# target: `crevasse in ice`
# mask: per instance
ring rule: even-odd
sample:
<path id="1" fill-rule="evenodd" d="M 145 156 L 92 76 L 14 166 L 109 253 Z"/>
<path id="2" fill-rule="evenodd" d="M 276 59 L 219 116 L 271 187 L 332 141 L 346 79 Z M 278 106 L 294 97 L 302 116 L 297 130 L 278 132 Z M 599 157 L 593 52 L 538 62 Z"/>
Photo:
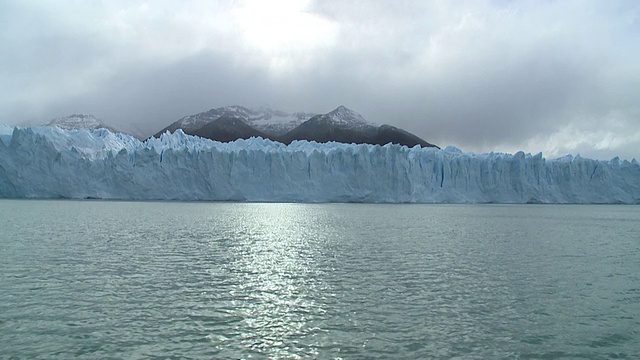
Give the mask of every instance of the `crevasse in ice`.
<path id="1" fill-rule="evenodd" d="M 107 130 L 64 130 L 53 127 L 20 128 L 0 125 L 0 198 L 69 198 L 219 200 L 258 201 L 335 202 L 496 203 L 640 203 L 640 167 L 636 161 L 618 160 L 602 161 L 570 156 L 551 160 L 521 152 L 512 155 L 500 153 L 480 154 L 465 153 L 455 148 L 440 149 L 388 145 L 384 146 L 296 141 L 287 145 L 259 138 L 222 143 L 190 136 L 180 131 L 142 142 L 128 135 L 114 134 Z"/>

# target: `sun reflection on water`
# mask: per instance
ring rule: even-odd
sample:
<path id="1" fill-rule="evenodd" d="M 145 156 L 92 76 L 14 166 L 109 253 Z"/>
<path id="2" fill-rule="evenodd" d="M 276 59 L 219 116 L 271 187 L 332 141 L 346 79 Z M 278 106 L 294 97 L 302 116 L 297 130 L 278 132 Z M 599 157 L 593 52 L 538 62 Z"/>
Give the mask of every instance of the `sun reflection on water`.
<path id="1" fill-rule="evenodd" d="M 309 218 L 308 209 L 295 204 L 287 204 L 263 206 L 265 204 L 248 204 L 239 208 L 238 222 L 235 226 L 235 237 L 244 238 L 235 248 L 235 261 L 230 266 L 230 272 L 235 275 L 236 281 L 230 291 L 234 315 L 243 319 L 236 327 L 245 350 L 249 349 L 253 352 L 261 354 L 269 353 L 290 356 L 313 356 L 318 354 L 317 349 L 309 345 L 308 339 L 323 331 L 318 327 L 323 315 L 327 311 L 325 306 L 317 301 L 317 292 L 331 293 L 329 287 L 321 282 L 319 272 L 325 271 L 314 264 L 322 239 L 310 238 L 310 229 L 316 223 L 313 218 Z"/>

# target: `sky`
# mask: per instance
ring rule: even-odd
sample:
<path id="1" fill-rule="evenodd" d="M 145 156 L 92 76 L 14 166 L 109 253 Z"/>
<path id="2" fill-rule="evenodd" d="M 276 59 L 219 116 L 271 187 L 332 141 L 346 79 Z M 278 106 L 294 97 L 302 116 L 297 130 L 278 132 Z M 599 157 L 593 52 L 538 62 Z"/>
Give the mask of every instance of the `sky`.
<path id="1" fill-rule="evenodd" d="M 607 160 L 617 156 L 624 159 L 640 158 L 640 2 L 606 0 L 383 1 L 343 0 L 147 1 L 123 0 L 67 1 L 2 0 L 0 10 L 0 124 L 43 124 L 54 118 L 75 113 L 92 114 L 110 124 L 150 134 L 187 115 L 229 105 L 324 113 L 343 105 L 362 114 L 368 121 L 396 125 L 442 147 L 452 145 L 469 152 L 541 152 L 549 159 L 570 154 Z"/>

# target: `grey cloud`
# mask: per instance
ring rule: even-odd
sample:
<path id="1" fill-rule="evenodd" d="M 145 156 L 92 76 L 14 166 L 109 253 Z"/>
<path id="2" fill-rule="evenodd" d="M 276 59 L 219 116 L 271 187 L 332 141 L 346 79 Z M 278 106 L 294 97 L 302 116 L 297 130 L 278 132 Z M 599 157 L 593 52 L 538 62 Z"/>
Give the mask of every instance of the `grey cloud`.
<path id="1" fill-rule="evenodd" d="M 515 148 L 531 139 L 552 135 L 559 129 L 575 122 L 597 121 L 606 126 L 604 116 L 613 110 L 623 114 L 630 126 L 634 124 L 635 96 L 637 70 L 614 75 L 616 86 L 609 86 L 612 79 L 606 80 L 600 75 L 610 67 L 617 67 L 624 58 L 621 51 L 637 60 L 637 51 L 630 46 L 630 38 L 638 39 L 638 33 L 619 25 L 619 18 L 631 9 L 637 14 L 637 5 L 572 2 L 555 3 L 507 2 L 502 9 L 487 9 L 468 2 L 442 9 L 438 4 L 427 11 L 422 10 L 408 16 L 411 26 L 401 25 L 394 27 L 393 20 L 383 18 L 379 23 L 390 26 L 379 31 L 394 33 L 392 38 L 415 39 L 415 47 L 426 47 L 429 39 L 440 38 L 445 40 L 441 47 L 452 56 L 445 63 L 435 64 L 427 62 L 411 67 L 411 60 L 402 65 L 413 75 L 407 83 L 390 85 L 391 92 L 385 92 L 385 83 L 373 81 L 367 85 L 375 104 L 386 100 L 398 106 L 381 110 L 377 115 L 384 118 L 398 117 L 399 124 L 437 142 L 442 139 L 472 150 L 489 151 L 497 147 Z M 377 59 L 374 66 L 394 69 L 393 57 L 385 53 L 385 49 L 397 50 L 392 42 L 379 44 L 374 42 L 374 51 L 352 62 L 367 67 L 367 59 Z M 351 9 L 351 22 L 371 23 L 375 21 L 357 11 L 358 5 Z M 317 10 L 326 13 L 336 12 L 340 7 L 337 2 L 322 1 Z M 408 58 L 439 56 L 431 51 L 413 51 Z M 461 29 L 467 19 L 472 26 L 467 30 Z M 357 46 L 351 54 L 358 58 Z M 439 24 L 433 27 L 421 22 Z M 598 156 L 596 151 L 591 151 L 589 155 Z M 372 38 L 384 41 L 384 36 Z M 450 17 L 449 21 L 443 21 L 443 17 Z M 371 51 L 370 44 L 363 47 Z"/>
<path id="2" fill-rule="evenodd" d="M 230 104 L 246 104 L 253 107 L 257 104 L 256 99 L 269 99 L 269 88 L 265 86 L 264 74 L 247 68 L 237 68 L 226 59 L 215 54 L 203 53 L 163 66 L 138 67 L 126 69 L 114 75 L 93 93 L 88 96 L 82 95 L 69 99 L 56 110 L 61 113 L 68 112 L 75 107 L 90 108 L 101 116 L 122 124 L 139 124 L 151 131 L 159 129 L 183 116 L 215 107 Z"/>
<path id="3" fill-rule="evenodd" d="M 636 65 L 640 60 L 640 29 L 638 18 L 640 5 L 633 1 L 605 2 L 564 1 L 426 2 L 314 1 L 308 11 L 333 23 L 339 29 L 333 44 L 302 54 L 288 55 L 289 66 L 273 70 L 266 55 L 250 50 L 238 29 L 202 35 L 206 45 L 182 55 L 178 43 L 168 41 L 157 56 L 144 56 L 144 39 L 117 36 L 95 29 L 81 33 L 82 24 L 67 29 L 64 22 L 46 11 L 26 12 L 14 3 L 5 4 L 0 20 L 12 31 L 0 37 L 1 47 L 17 49 L 0 60 L 4 81 L 0 88 L 1 123 L 32 119 L 45 120 L 75 112 L 89 112 L 116 123 L 141 125 L 150 133 L 181 117 L 215 107 L 233 104 L 252 106 L 268 105 L 288 111 L 328 111 L 343 103 L 371 120 L 403 127 L 441 146 L 453 144 L 469 151 L 482 151 L 523 149 L 527 151 L 579 152 L 584 156 L 606 158 L 617 151 L 624 157 L 639 157 L 640 137 L 640 70 Z M 152 21 L 151 31 L 156 31 L 163 22 L 182 32 L 170 11 Z M 575 145 L 562 144 L 568 129 L 577 129 Z M 34 28 L 26 28 L 12 18 L 29 19 Z M 598 141 L 599 135 L 612 137 L 612 141 Z M 108 9 L 117 9 L 125 3 L 116 3 Z M 197 31 L 196 25 L 184 34 Z M 229 11 L 230 5 L 219 11 Z"/>

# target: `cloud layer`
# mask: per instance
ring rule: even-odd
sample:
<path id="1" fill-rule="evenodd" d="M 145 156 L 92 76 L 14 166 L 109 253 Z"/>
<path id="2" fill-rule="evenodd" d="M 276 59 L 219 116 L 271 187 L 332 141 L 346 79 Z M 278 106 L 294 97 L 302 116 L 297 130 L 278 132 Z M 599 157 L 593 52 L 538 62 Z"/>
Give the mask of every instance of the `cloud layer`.
<path id="1" fill-rule="evenodd" d="M 91 113 L 113 123 L 144 128 L 150 133 L 183 116 L 230 104 L 256 106 L 267 105 L 287 111 L 325 112 L 343 104 L 363 114 L 369 120 L 403 127 L 438 145 L 455 145 L 467 151 L 541 151 L 550 158 L 568 153 L 607 159 L 615 156 L 640 158 L 640 41 L 640 6 L 634 1 L 467 1 L 445 2 L 406 1 L 400 2 L 354 1 L 192 1 L 185 5 L 172 1 L 46 2 L 21 0 L 0 3 L 0 44 L 4 54 L 0 58 L 0 123 L 40 123 L 75 112 Z"/>

